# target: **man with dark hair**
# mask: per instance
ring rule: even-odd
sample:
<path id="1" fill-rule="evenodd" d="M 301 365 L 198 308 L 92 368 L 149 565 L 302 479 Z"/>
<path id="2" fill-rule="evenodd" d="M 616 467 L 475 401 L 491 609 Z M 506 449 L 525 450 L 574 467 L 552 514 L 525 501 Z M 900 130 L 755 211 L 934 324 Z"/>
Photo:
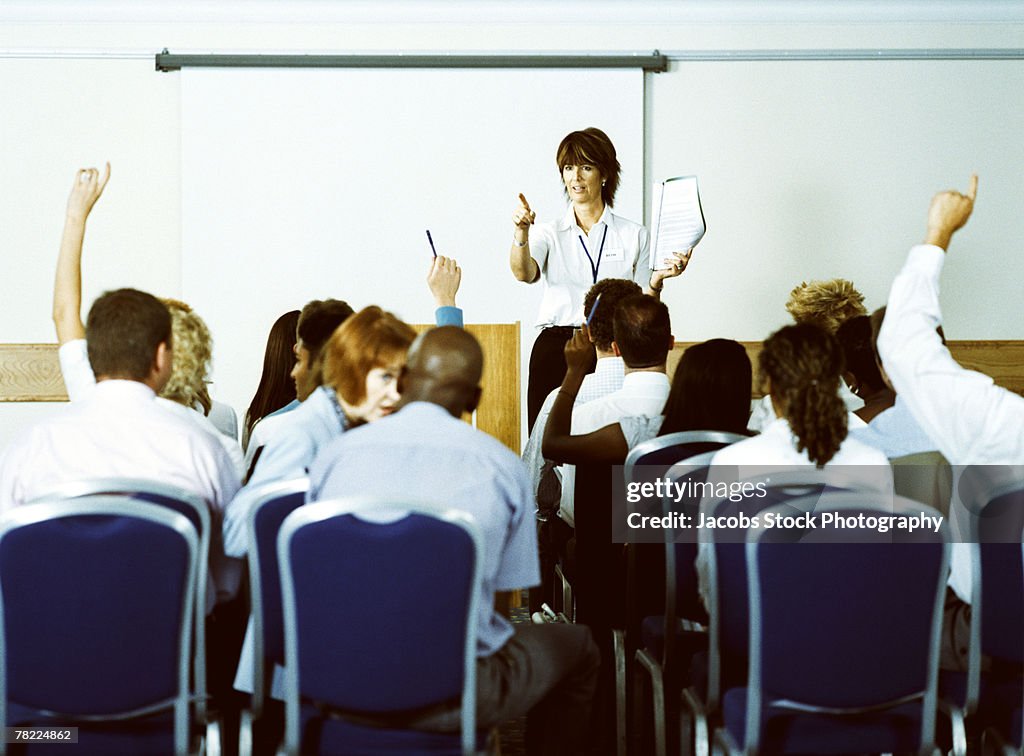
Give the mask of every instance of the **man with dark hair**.
<path id="1" fill-rule="evenodd" d="M 150 294 L 132 289 L 120 289 L 108 293 L 97 299 L 87 316 L 86 329 L 87 354 L 97 379 L 109 378 L 145 381 L 151 369 L 154 357 L 160 348 L 171 349 L 171 318 L 167 307 Z"/>
<path id="2" fill-rule="evenodd" d="M 333 299 L 311 301 L 302 308 L 296 329 L 297 337 L 295 348 L 296 362 L 292 372 L 298 400 L 302 403 L 321 384 L 319 356 L 322 348 L 338 326 L 354 313 L 353 309 L 344 301 Z"/>
<path id="3" fill-rule="evenodd" d="M 460 329 L 445 326 L 425 332 L 413 343 L 399 381 L 402 398 L 399 411 L 377 422 L 350 430 L 320 452 L 310 472 L 310 500 L 347 496 L 372 495 L 401 504 L 413 491 L 427 491 L 440 503 L 471 514 L 484 536 L 482 594 L 478 597 L 477 636 L 477 727 L 487 729 L 528 712 L 527 741 L 531 753 L 581 753 L 600 658 L 587 627 L 572 625 L 514 626 L 495 609 L 496 593 L 536 585 L 538 578 L 532 497 L 524 464 L 497 440 L 461 421 L 461 416 L 474 410 L 480 398 L 483 354 L 474 336 Z M 457 703 L 452 710 L 425 716 L 413 726 L 423 730 L 454 731 L 458 726 Z"/>
<path id="4" fill-rule="evenodd" d="M 0 461 L 0 512 L 25 503 L 64 483 L 108 477 L 143 479 L 173 485 L 202 497 L 211 507 L 214 523 L 239 486 L 231 459 L 216 438 L 189 420 L 163 407 L 156 396 L 170 378 L 172 361 L 171 320 L 166 306 L 150 294 L 129 288 L 106 293 L 96 300 L 88 315 L 85 329 L 89 359 L 95 370 L 97 384 L 89 394 L 11 441 Z M 211 560 L 211 575 L 215 584 L 209 600 L 226 600 L 238 589 L 239 564 L 226 562 L 222 556 Z"/>
<path id="5" fill-rule="evenodd" d="M 648 295 L 639 294 L 622 299 L 613 316 L 613 332 L 612 351 L 623 359 L 625 375 L 620 389 L 574 409 L 572 419 L 572 434 L 586 434 L 630 416 L 654 416 L 662 413 L 670 388 L 666 372 L 668 354 L 674 346 L 668 309 L 665 304 Z M 564 465 L 559 517 L 572 527 L 575 523 L 573 498 L 574 494 L 575 466 Z"/>
<path id="6" fill-rule="evenodd" d="M 530 612 L 540 611 L 542 603 L 552 601 L 556 555 L 564 550 L 565 543 L 572 537 L 572 528 L 555 516 L 560 497 L 561 483 L 554 464 L 543 459 L 541 448 L 548 417 L 557 394 L 557 387 L 546 398 L 539 412 L 523 452 L 523 458 L 531 477 L 531 491 L 538 497 L 538 537 L 541 560 L 541 588 L 530 592 Z M 622 299 L 643 293 L 640 286 L 631 280 L 610 278 L 600 280 L 591 287 L 584 298 L 583 319 L 593 314 L 590 324 L 590 332 L 597 354 L 595 371 L 585 377 L 575 403 L 576 407 L 612 393 L 622 387 L 624 375 L 624 362 L 613 350 L 613 317 Z"/>

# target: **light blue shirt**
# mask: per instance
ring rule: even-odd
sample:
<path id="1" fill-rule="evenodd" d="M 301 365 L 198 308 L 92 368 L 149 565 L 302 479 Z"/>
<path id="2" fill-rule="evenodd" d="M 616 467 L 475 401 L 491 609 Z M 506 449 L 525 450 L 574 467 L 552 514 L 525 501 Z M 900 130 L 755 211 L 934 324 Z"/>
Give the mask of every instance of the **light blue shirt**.
<path id="1" fill-rule="evenodd" d="M 305 477 L 319 450 L 345 430 L 344 417 L 339 411 L 331 389 L 322 386 L 317 389 L 298 407 L 281 418 L 281 424 L 274 436 L 264 447 L 252 476 L 227 507 L 223 529 L 225 551 L 229 556 L 243 557 L 248 547 L 246 525 L 248 514 L 256 500 L 256 489 L 265 484 Z"/>
<path id="2" fill-rule="evenodd" d="M 517 456 L 494 438 L 451 416 L 444 408 L 428 402 L 412 402 L 393 415 L 345 433 L 320 452 L 310 472 L 309 501 L 346 496 L 371 495 L 400 503 L 412 496 L 418 499 L 428 496 L 439 503 L 471 514 L 480 528 L 484 543 L 483 581 L 478 603 L 477 657 L 488 657 L 502 647 L 514 635 L 510 622 L 494 610 L 494 592 L 534 586 L 540 582 L 533 500 L 526 468 Z"/>

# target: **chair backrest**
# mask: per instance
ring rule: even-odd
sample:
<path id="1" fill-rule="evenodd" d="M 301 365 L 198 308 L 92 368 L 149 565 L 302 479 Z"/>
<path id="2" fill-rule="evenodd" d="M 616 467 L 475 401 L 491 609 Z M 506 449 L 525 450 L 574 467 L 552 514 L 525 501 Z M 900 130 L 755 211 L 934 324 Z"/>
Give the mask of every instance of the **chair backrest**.
<path id="1" fill-rule="evenodd" d="M 272 483 L 262 487 L 255 494 L 254 503 L 248 515 L 247 529 L 248 539 L 247 555 L 249 567 L 253 624 L 253 716 L 259 718 L 265 700 L 268 668 L 275 664 L 284 664 L 284 642 L 280 574 L 277 552 L 277 539 L 281 525 L 289 514 L 304 503 L 309 486 L 308 477 L 294 480 Z"/>
<path id="2" fill-rule="evenodd" d="M 23 505 L 0 518 L 0 719 L 6 724 L 9 704 L 49 714 L 52 722 L 71 723 L 123 718 L 174 709 L 176 752 L 187 752 L 189 732 L 189 667 L 199 540 L 186 517 L 153 504 L 127 501 L 120 497 L 90 496 L 71 501 Z"/>
<path id="3" fill-rule="evenodd" d="M 1010 662 L 1020 662 L 1024 656 L 1024 645 L 1020 640 L 1024 633 L 1024 578 L 1022 574 L 1021 550 L 1016 545 L 1024 532 L 1024 468 L 995 466 L 989 467 L 973 466 L 965 469 L 961 481 L 962 499 L 969 513 L 968 539 L 971 549 L 971 613 L 967 692 L 965 710 L 970 714 L 976 707 L 980 693 L 981 657 L 985 655 Z"/>
<path id="4" fill-rule="evenodd" d="M 746 549 L 749 590 L 749 665 L 746 746 L 756 752 L 764 707 L 772 704 L 829 714 L 875 712 L 917 700 L 921 702 L 921 749 L 933 743 L 942 616 L 950 549 L 948 529 L 940 512 L 915 501 L 885 493 L 829 491 L 762 510 L 758 525 L 748 531 Z M 774 518 L 798 512 L 813 515 L 813 520 L 780 526 Z M 844 527 L 836 527 L 835 517 L 841 517 Z"/>
<path id="5" fill-rule="evenodd" d="M 627 482 L 634 480 L 634 468 L 642 465 L 657 468 L 650 477 L 659 476 L 672 465 L 696 455 L 716 450 L 746 438 L 742 435 L 720 431 L 697 430 L 672 433 L 642 442 L 629 451 L 624 465 L 625 469 L 624 474 Z"/>
<path id="6" fill-rule="evenodd" d="M 354 498 L 314 503 L 299 508 L 285 519 L 278 540 L 284 607 L 286 659 L 286 749 L 292 753 L 299 753 L 299 696 L 329 710 L 372 715 L 398 715 L 445 702 L 461 703 L 463 751 L 471 754 L 475 739 L 475 688 L 477 603 L 481 578 L 482 540 L 474 520 L 464 512 L 415 503 Z"/>
<path id="7" fill-rule="evenodd" d="M 66 501 L 99 495 L 117 497 L 142 502 L 147 502 L 170 509 L 186 517 L 197 533 L 199 550 L 196 586 L 194 678 L 193 683 L 196 696 L 197 718 L 202 722 L 206 716 L 206 659 L 205 618 L 210 587 L 209 568 L 210 543 L 212 526 L 209 505 L 200 497 L 181 488 L 158 482 L 142 479 L 112 477 L 64 483 L 33 499 L 32 503 L 42 503 Z"/>
<path id="8" fill-rule="evenodd" d="M 702 528 L 698 532 L 701 543 L 706 543 L 708 572 L 709 653 L 708 705 L 716 709 L 723 688 L 741 684 L 747 673 L 748 630 L 749 622 L 747 571 L 744 545 L 747 534 L 744 524 L 767 508 L 799 499 L 805 499 L 803 506 L 812 506 L 806 499 L 833 490 L 843 490 L 843 484 L 855 486 L 838 468 L 817 468 L 808 466 L 794 469 L 780 468 L 776 471 L 758 475 L 738 481 L 727 476 L 715 483 L 734 486 L 732 495 L 706 498 L 701 502 L 699 516 L 726 523 L 728 527 Z"/>

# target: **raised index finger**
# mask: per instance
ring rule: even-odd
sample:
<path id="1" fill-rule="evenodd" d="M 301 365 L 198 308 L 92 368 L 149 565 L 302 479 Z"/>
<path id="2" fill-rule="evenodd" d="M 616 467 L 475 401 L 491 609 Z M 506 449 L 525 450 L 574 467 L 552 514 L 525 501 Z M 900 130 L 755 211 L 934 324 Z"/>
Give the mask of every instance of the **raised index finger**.
<path id="1" fill-rule="evenodd" d="M 976 196 L 978 184 L 978 178 L 977 174 L 972 174 L 968 191 L 967 195 L 973 202 Z"/>
<path id="2" fill-rule="evenodd" d="M 523 193 L 519 193 L 518 197 L 526 210 L 532 212 L 528 202 Z"/>
<path id="3" fill-rule="evenodd" d="M 110 177 L 110 162 L 106 162 L 104 174 L 100 180 L 98 189 L 99 193 L 102 193 Z"/>

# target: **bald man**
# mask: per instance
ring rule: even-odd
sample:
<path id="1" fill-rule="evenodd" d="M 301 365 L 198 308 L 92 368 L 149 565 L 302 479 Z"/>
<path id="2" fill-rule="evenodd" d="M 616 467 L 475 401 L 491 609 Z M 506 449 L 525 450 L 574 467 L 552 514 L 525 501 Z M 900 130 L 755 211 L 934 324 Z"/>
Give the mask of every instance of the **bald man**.
<path id="1" fill-rule="evenodd" d="M 477 727 L 486 729 L 529 712 L 527 738 L 531 754 L 579 753 L 582 749 L 600 659 L 587 627 L 563 624 L 514 626 L 495 609 L 496 593 L 539 584 L 538 554 L 529 477 L 523 462 L 497 440 L 461 421 L 462 414 L 473 412 L 480 400 L 483 356 L 479 343 L 470 333 L 454 327 L 440 327 L 421 334 L 410 348 L 407 364 L 399 378 L 400 410 L 391 416 L 347 432 L 319 453 L 310 472 L 310 500 L 356 495 L 380 496 L 397 503 L 428 494 L 439 503 L 468 512 L 478 523 L 484 539 L 483 579 L 477 621 Z M 418 729 L 454 732 L 458 726 L 458 709 L 420 721 Z"/>

